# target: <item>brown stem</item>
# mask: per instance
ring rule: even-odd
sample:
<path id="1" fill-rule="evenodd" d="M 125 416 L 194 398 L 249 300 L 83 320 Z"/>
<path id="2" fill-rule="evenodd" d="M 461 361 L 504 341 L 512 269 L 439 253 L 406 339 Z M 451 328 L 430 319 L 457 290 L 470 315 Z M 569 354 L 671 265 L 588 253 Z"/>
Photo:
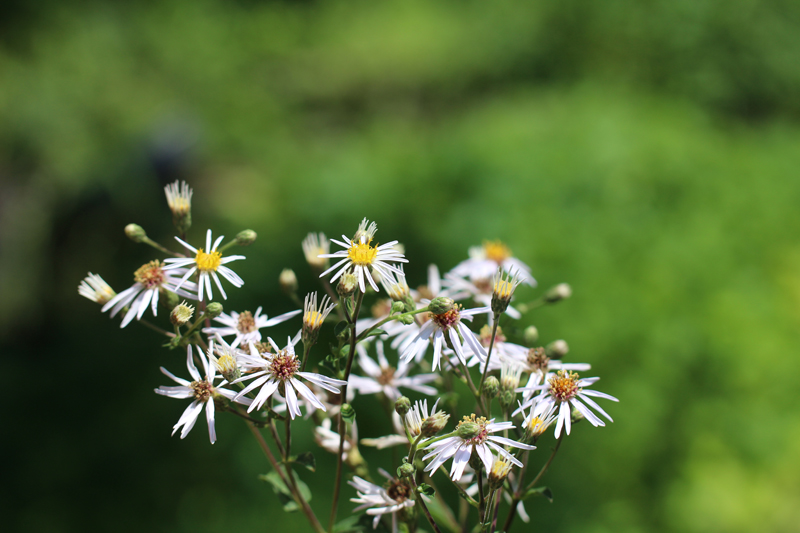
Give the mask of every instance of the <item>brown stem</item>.
<path id="1" fill-rule="evenodd" d="M 430 513 L 424 501 L 422 494 L 417 492 L 417 487 L 416 482 L 413 477 L 409 477 L 414 487 L 414 489 L 418 496 L 416 500 L 419 504 L 423 511 L 428 521 L 431 525 L 433 529 L 436 533 L 441 533 L 441 531 L 433 518 Z"/>

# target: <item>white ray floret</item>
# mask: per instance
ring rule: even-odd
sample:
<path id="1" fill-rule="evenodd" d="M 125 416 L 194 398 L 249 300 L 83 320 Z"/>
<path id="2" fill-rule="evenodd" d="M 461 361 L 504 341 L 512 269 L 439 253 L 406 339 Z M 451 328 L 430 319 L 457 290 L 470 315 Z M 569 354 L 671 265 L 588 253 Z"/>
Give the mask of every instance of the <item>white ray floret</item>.
<path id="1" fill-rule="evenodd" d="M 148 307 L 150 307 L 153 315 L 157 317 L 157 307 L 161 290 L 167 290 L 175 293 L 184 298 L 197 299 L 197 286 L 192 282 L 185 282 L 180 278 L 187 270 L 183 268 L 171 269 L 158 261 L 154 260 L 137 269 L 134 275 L 134 284 L 129 288 L 121 292 L 107 302 L 102 309 L 103 313 L 111 308 L 110 316 L 113 317 L 124 308 L 129 308 L 121 322 L 120 327 L 125 327 L 135 318 L 139 321 Z"/>
<path id="2" fill-rule="evenodd" d="M 197 249 L 176 236 L 175 239 L 188 250 L 196 255 L 192 258 L 167 258 L 164 262 L 169 264 L 164 268 L 165 270 L 184 267 L 189 269 L 179 283 L 179 287 L 184 283 L 196 272 L 198 273 L 198 300 L 203 300 L 206 293 L 209 301 L 213 298 L 211 280 L 213 279 L 217 287 L 222 294 L 224 300 L 228 298 L 222 286 L 218 276 L 223 277 L 237 288 L 242 286 L 244 282 L 235 272 L 225 265 L 235 260 L 246 259 L 244 255 L 233 255 L 224 257 L 217 249 L 225 236 L 220 236 L 212 243 L 212 231 L 208 229 L 206 239 L 206 247 Z"/>
<path id="3" fill-rule="evenodd" d="M 352 270 L 357 279 L 361 292 L 366 292 L 366 286 L 365 279 L 375 291 L 379 292 L 378 287 L 370 271 L 375 270 L 382 278 L 388 276 L 391 271 L 403 275 L 402 271 L 396 266 L 390 264 L 390 262 L 397 262 L 404 263 L 408 262 L 400 251 L 393 247 L 399 242 L 392 241 L 382 245 L 372 246 L 371 243 L 378 226 L 374 222 L 369 223 L 365 217 L 362 221 L 356 234 L 352 240 L 343 235 L 342 242 L 331 238 L 331 242 L 345 248 L 332 254 L 320 254 L 319 258 L 332 258 L 340 260 L 320 275 L 322 277 L 333 271 L 338 269 L 337 273 L 329 281 L 333 282 L 348 270 Z"/>
<path id="4" fill-rule="evenodd" d="M 407 363 L 400 360 L 397 368 L 390 365 L 384 353 L 383 341 L 376 340 L 377 362 L 367 355 L 367 350 L 361 342 L 355 346 L 359 356 L 359 365 L 365 376 L 351 375 L 349 381 L 350 385 L 356 389 L 360 394 L 375 394 L 381 392 L 389 399 L 394 402 L 401 396 L 400 387 L 407 388 L 428 395 L 435 395 L 438 391 L 433 387 L 424 384 L 437 380 L 437 374 L 420 374 L 413 376 L 407 376 L 412 367 Z"/>
<path id="5" fill-rule="evenodd" d="M 482 246 L 470 247 L 469 252 L 470 258 L 458 264 L 451 272 L 457 276 L 469 278 L 474 281 L 490 280 L 499 267 L 509 274 L 513 271 L 517 271 L 520 281 L 531 286 L 536 286 L 536 280 L 532 277 L 530 267 L 512 255 L 511 250 L 503 243 L 499 241 L 484 241 Z"/>
<path id="6" fill-rule="evenodd" d="M 262 338 L 261 332 L 258 330 L 279 324 L 301 313 L 302 310 L 291 311 L 272 318 L 261 314 L 262 307 L 258 307 L 254 315 L 249 311 L 225 313 L 221 314 L 213 320 L 224 325 L 221 327 L 214 327 L 204 328 L 203 332 L 211 336 L 216 335 L 223 337 L 235 335 L 235 339 L 231 343 L 231 347 L 246 346 L 252 342 L 260 342 Z"/>
<path id="7" fill-rule="evenodd" d="M 105 282 L 100 275 L 89 273 L 80 283 L 78 289 L 79 294 L 90 300 L 102 305 L 106 303 L 116 296 L 116 292 Z"/>
<path id="8" fill-rule="evenodd" d="M 389 480 L 385 488 L 372 483 L 357 476 L 347 482 L 357 490 L 358 498 L 351 498 L 352 502 L 360 504 L 353 511 L 357 512 L 366 509 L 366 514 L 374 516 L 373 528 L 376 528 L 382 516 L 387 514 L 391 515 L 393 533 L 398 532 L 397 512 L 405 508 L 412 507 L 416 501 L 410 498 L 413 488 L 404 480 L 394 478 L 380 468 L 379 473 Z"/>
<path id="9" fill-rule="evenodd" d="M 185 438 L 196 423 L 201 411 L 205 408 L 210 441 L 213 445 L 216 441 L 215 422 L 215 408 L 214 397 L 218 395 L 245 405 L 251 403 L 249 398 L 234 399 L 236 392 L 221 387 L 228 383 L 222 382 L 216 387 L 213 383 L 217 377 L 214 366 L 210 364 L 208 359 L 201 349 L 197 348 L 198 355 L 205 373 L 205 377 L 201 376 L 193 361 L 192 345 L 188 345 L 187 350 L 187 368 L 193 381 L 178 378 L 161 366 L 161 372 L 178 384 L 178 386 L 163 386 L 154 390 L 157 394 L 180 399 L 193 399 L 192 403 L 187 407 L 173 428 L 173 435 L 181 428 L 180 439 Z"/>

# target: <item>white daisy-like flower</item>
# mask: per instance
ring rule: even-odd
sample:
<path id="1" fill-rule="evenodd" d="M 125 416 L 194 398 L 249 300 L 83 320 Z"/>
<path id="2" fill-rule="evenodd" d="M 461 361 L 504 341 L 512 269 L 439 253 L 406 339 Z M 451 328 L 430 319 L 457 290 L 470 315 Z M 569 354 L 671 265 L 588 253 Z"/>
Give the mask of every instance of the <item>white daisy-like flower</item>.
<path id="1" fill-rule="evenodd" d="M 230 346 L 234 348 L 240 345 L 245 346 L 252 342 L 260 342 L 262 337 L 260 329 L 270 327 L 283 322 L 301 313 L 303 310 L 296 310 L 271 318 L 261 314 L 262 307 L 258 307 L 254 315 L 249 311 L 225 313 L 221 314 L 213 320 L 220 323 L 225 327 L 214 327 L 204 328 L 203 332 L 209 335 L 217 335 L 224 337 L 235 335 L 234 339 Z"/>
<path id="2" fill-rule="evenodd" d="M 530 267 L 513 256 L 509 247 L 500 241 L 484 241 L 483 246 L 471 247 L 469 251 L 470 258 L 458 264 L 451 272 L 457 276 L 466 277 L 474 281 L 484 281 L 490 283 L 495 272 L 499 267 L 509 274 L 516 270 L 522 283 L 532 286 L 536 286 L 536 280 L 532 277 Z"/>
<path id="3" fill-rule="evenodd" d="M 523 346 L 508 342 L 503 332 L 502 328 L 498 326 L 492 351 L 492 357 L 489 363 L 489 371 L 497 370 L 502 368 L 503 361 L 508 360 L 518 361 L 524 359 L 529 350 Z M 492 327 L 488 325 L 484 325 L 477 335 L 482 346 L 488 351 L 491 342 L 492 332 Z M 477 356 L 474 356 L 467 362 L 470 367 L 482 362 Z"/>
<path id="4" fill-rule="evenodd" d="M 437 374 L 421 374 L 413 376 L 408 376 L 411 366 L 403 361 L 399 363 L 397 368 L 390 365 L 384 353 L 383 341 L 379 339 L 376 341 L 377 363 L 367 355 L 367 350 L 361 342 L 355 346 L 359 356 L 358 360 L 361 369 L 367 376 L 350 375 L 349 384 L 361 394 L 375 394 L 381 392 L 392 401 L 396 401 L 402 394 L 398 387 L 407 388 L 428 395 L 435 395 L 438 391 L 433 387 L 424 384 L 437 380 Z"/>
<path id="5" fill-rule="evenodd" d="M 216 375 L 214 366 L 210 364 L 202 350 L 198 346 L 197 351 L 205 373 L 205 378 L 201 376 L 194 364 L 192 356 L 192 347 L 190 344 L 187 348 L 187 368 L 192 379 L 191 381 L 176 377 L 161 366 L 161 372 L 178 384 L 178 386 L 162 386 L 156 389 L 155 393 L 173 398 L 186 399 L 194 398 L 192 402 L 185 410 L 178 421 L 173 427 L 172 435 L 182 428 L 180 438 L 185 438 L 195 424 L 200 413 L 205 405 L 210 440 L 213 445 L 216 441 L 215 424 L 215 396 L 221 396 L 245 405 L 251 403 L 249 398 L 235 399 L 236 392 L 221 387 L 228 382 L 223 381 L 218 387 L 214 385 Z"/>
<path id="6" fill-rule="evenodd" d="M 473 452 L 477 453 L 487 471 L 490 471 L 494 462 L 492 449 L 506 460 L 520 467 L 523 464 L 502 446 L 506 446 L 528 450 L 532 450 L 536 447 L 503 437 L 490 435 L 495 432 L 516 427 L 510 422 L 495 423 L 494 419 L 488 420 L 484 417 L 477 417 L 473 414 L 463 418 L 456 428 L 457 435 L 433 442 L 424 448 L 430 450 L 428 454 L 423 457 L 423 461 L 432 460 L 425 468 L 425 472 L 433 472 L 451 458 L 453 459 L 450 474 L 451 480 L 458 481 L 462 475 Z"/>
<path id="7" fill-rule="evenodd" d="M 175 182 L 167 185 L 164 189 L 169 207 L 175 218 L 184 217 L 191 212 L 191 200 L 193 192 L 186 182 L 182 181 L 180 182 L 176 180 Z"/>
<path id="8" fill-rule="evenodd" d="M 194 283 L 182 281 L 180 276 L 184 273 L 185 269 L 172 271 L 158 260 L 154 260 L 137 269 L 134 274 L 134 284 L 111 299 L 103 306 L 102 311 L 112 310 L 109 316 L 113 317 L 124 308 L 128 306 L 128 310 L 121 322 L 120 327 L 125 327 L 135 318 L 139 321 L 149 305 L 154 316 L 157 316 L 157 307 L 160 291 L 164 289 L 175 293 L 182 297 L 192 299 L 197 299 L 196 291 L 197 287 Z"/>
<path id="9" fill-rule="evenodd" d="M 205 248 L 195 248 L 179 238 L 175 237 L 178 242 L 190 251 L 195 254 L 195 258 L 167 258 L 164 262 L 169 264 L 164 270 L 185 267 L 189 268 L 179 284 L 179 288 L 193 273 L 198 272 L 198 300 L 202 300 L 206 292 L 209 300 L 213 298 L 211 282 L 212 277 L 225 300 L 227 297 L 219 279 L 219 274 L 237 288 L 242 286 L 244 282 L 238 275 L 225 265 L 236 260 L 245 259 L 244 255 L 233 255 L 224 257 L 217 249 L 225 236 L 220 236 L 212 243 L 212 231 L 208 229 Z"/>
<path id="10" fill-rule="evenodd" d="M 571 428 L 571 406 L 579 412 L 595 427 L 606 425 L 589 407 L 593 408 L 611 422 L 612 418 L 590 397 L 596 397 L 618 402 L 617 398 L 598 391 L 584 389 L 598 381 L 599 377 L 585 378 L 580 378 L 577 373 L 565 370 L 560 370 L 555 374 L 550 374 L 547 383 L 532 387 L 532 390 L 543 390 L 542 394 L 524 403 L 514 414 L 535 403 L 538 407 L 532 413 L 538 415 L 551 408 L 558 408 L 558 415 L 555 431 L 555 437 L 559 438 L 563 427 L 569 436 Z M 528 388 L 522 388 L 517 390 L 523 392 Z"/>
<path id="11" fill-rule="evenodd" d="M 342 259 L 325 271 L 319 276 L 322 277 L 335 270 L 340 269 L 331 279 L 332 283 L 351 268 L 357 278 L 361 292 L 366 292 L 365 277 L 373 289 L 378 292 L 378 287 L 370 272 L 375 269 L 382 277 L 387 277 L 390 272 L 403 273 L 395 266 L 389 262 L 397 262 L 404 263 L 408 262 L 400 252 L 393 247 L 399 242 L 394 241 L 378 246 L 370 245 L 378 226 L 373 222 L 368 224 L 366 217 L 361 223 L 355 237 L 351 240 L 343 235 L 341 242 L 331 238 L 331 242 L 343 247 L 345 249 L 331 254 L 320 254 L 320 258 L 334 258 Z"/>
<path id="12" fill-rule="evenodd" d="M 309 233 L 306 238 L 302 241 L 302 246 L 305 257 L 310 266 L 321 270 L 327 268 L 329 261 L 323 256 L 330 253 L 330 242 L 323 232 L 319 233 Z"/>
<path id="13" fill-rule="evenodd" d="M 115 291 L 105 282 L 101 276 L 92 273 L 88 273 L 87 277 L 84 278 L 79 285 L 78 290 L 79 294 L 90 300 L 102 305 L 106 303 L 116 295 Z"/>
<path id="14" fill-rule="evenodd" d="M 235 397 L 241 398 L 251 391 L 261 388 L 249 408 L 248 412 L 261 408 L 270 396 L 279 390 L 286 400 L 287 408 L 292 419 L 301 414 L 298 399 L 298 394 L 307 401 L 310 406 L 326 411 L 326 407 L 310 388 L 298 379 L 298 376 L 331 392 L 340 393 L 339 386 L 346 385 L 345 381 L 328 377 L 315 373 L 299 371 L 301 362 L 295 353 L 293 339 L 289 339 L 285 349 L 280 349 L 270 337 L 266 338 L 276 353 L 262 353 L 259 357 L 245 356 L 245 369 L 255 372 L 240 378 L 237 382 L 253 379 L 254 380 Z"/>
<path id="15" fill-rule="evenodd" d="M 392 521 L 392 533 L 398 532 L 398 520 L 397 513 L 414 505 L 415 501 L 409 497 L 413 494 L 413 488 L 406 480 L 393 478 L 385 471 L 379 468 L 379 472 L 389 480 L 383 488 L 356 476 L 347 483 L 357 489 L 358 498 L 351 498 L 351 501 L 360 504 L 353 511 L 357 512 L 366 509 L 366 514 L 374 516 L 373 528 L 376 528 L 382 516 L 390 513 Z"/>
<path id="16" fill-rule="evenodd" d="M 449 339 L 453 349 L 461 362 L 466 365 L 466 358 L 462 337 L 471 353 L 476 355 L 482 362 L 486 357 L 486 352 L 476 336 L 461 320 L 471 320 L 475 314 L 491 313 L 491 309 L 486 307 L 464 310 L 456 303 L 451 310 L 441 314 L 430 314 L 430 319 L 420 328 L 416 337 L 406 345 L 405 349 L 401 352 L 400 359 L 406 362 L 410 361 L 420 350 L 424 349 L 432 338 L 434 348 L 433 365 L 433 370 L 438 369 L 446 334 Z"/>
<path id="17" fill-rule="evenodd" d="M 558 407 L 554 403 L 548 402 L 545 404 L 542 403 L 544 396 L 540 395 L 535 397 L 533 402 L 529 406 L 527 414 L 521 403 L 517 412 L 521 412 L 524 416 L 522 427 L 525 433 L 526 437 L 536 440 L 548 429 L 557 418 L 558 414 Z"/>
<path id="18" fill-rule="evenodd" d="M 529 372 L 529 377 L 523 396 L 527 402 L 537 391 L 536 387 L 551 377 L 553 373 L 562 370 L 568 371 L 583 372 L 591 369 L 591 365 L 587 363 L 566 363 L 559 359 L 551 359 L 547 356 L 544 348 L 539 347 L 528 350 L 524 355 L 513 353 L 508 355 L 521 366 L 524 372 Z"/>

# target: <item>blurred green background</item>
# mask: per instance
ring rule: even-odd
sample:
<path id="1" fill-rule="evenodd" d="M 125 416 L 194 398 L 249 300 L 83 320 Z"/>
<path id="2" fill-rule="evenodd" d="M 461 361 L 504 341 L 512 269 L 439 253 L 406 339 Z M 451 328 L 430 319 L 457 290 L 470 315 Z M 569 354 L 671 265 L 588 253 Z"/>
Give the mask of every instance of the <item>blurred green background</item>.
<path id="1" fill-rule="evenodd" d="M 350 234 L 364 215 L 380 223 L 380 240 L 398 239 L 406 245 L 411 285 L 422 284 L 428 262 L 448 270 L 484 239 L 502 239 L 530 266 L 543 288 L 569 281 L 576 292 L 569 302 L 527 314 L 521 325 L 536 324 L 545 342 L 564 337 L 571 346 L 570 360 L 591 363 L 602 380 L 597 388 L 621 399 L 607 408 L 616 421 L 604 429 L 577 425 L 546 478 L 556 500 L 528 502 L 537 529 L 556 532 L 712 531 L 800 531 L 800 403 L 798 399 L 800 296 L 800 3 L 790 0 L 543 2 L 285 2 L 174 0 L 126 2 L 8 3 L 0 22 L 0 337 L 5 382 L 3 494 L 0 505 L 6 531 L 278 531 L 307 528 L 302 515 L 283 515 L 270 488 L 255 477 L 269 468 L 239 420 L 220 419 L 218 444 L 209 446 L 203 422 L 183 441 L 168 435 L 184 406 L 151 392 L 166 381 L 157 368 L 163 364 L 182 376 L 183 356 L 159 348 L 160 338 L 135 324 L 121 331 L 75 290 L 86 271 L 99 272 L 118 291 L 131 283 L 131 272 L 155 255 L 124 238 L 123 225 L 135 221 L 164 242 L 172 231 L 161 187 L 182 178 L 195 187 L 193 243 L 210 227 L 229 236 L 248 226 L 260 235 L 236 269 L 247 284 L 229 292 L 228 309 L 264 308 L 271 316 L 294 308 L 276 286 L 281 268 L 294 267 L 305 291 L 315 289 L 299 245 L 307 231 Z M 313 506 L 326 517 L 333 458 L 314 448 L 321 468 L 301 476 L 315 488 Z M 386 421 L 363 406 L 358 413 L 362 436 L 381 435 Z M 296 450 L 313 449 L 308 431 L 296 431 Z M 373 469 L 386 456 L 369 455 Z"/>

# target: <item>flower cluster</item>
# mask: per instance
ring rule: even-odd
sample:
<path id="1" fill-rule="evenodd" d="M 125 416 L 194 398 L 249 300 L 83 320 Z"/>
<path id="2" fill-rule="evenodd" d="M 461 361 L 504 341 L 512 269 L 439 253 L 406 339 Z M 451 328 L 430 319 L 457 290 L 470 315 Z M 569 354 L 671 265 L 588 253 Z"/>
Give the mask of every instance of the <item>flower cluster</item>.
<path id="1" fill-rule="evenodd" d="M 124 229 L 130 240 L 151 246 L 159 255 L 133 270 L 133 285 L 118 293 L 98 274 L 89 274 L 79 285 L 78 292 L 125 327 L 135 320 L 164 335 L 167 348 L 186 354 L 187 379 L 160 369 L 175 385 L 157 387 L 156 394 L 189 401 L 171 432 L 186 438 L 204 410 L 211 444 L 217 441 L 216 417 L 224 412 L 248 425 L 273 466 L 269 479 L 287 510 L 301 510 L 316 533 L 324 531 L 308 499 L 309 489 L 299 474 L 299 465 L 313 471 L 316 460 L 309 451 L 292 451 L 292 433 L 305 432 L 336 462 L 332 516 L 336 514 L 345 469 L 352 471 L 355 509 L 375 528 L 383 519 L 393 531 L 417 529 L 418 522 L 425 519 L 437 531 L 436 519 L 453 515 L 433 488 L 439 475 L 475 508 L 475 522 L 489 525 L 501 507 L 507 505 L 506 531 L 516 516 L 529 520 L 520 498 L 532 487 L 526 485 L 527 465 L 536 460 L 540 478 L 554 458 L 540 457 L 536 444 L 542 437 L 563 440 L 582 419 L 599 428 L 612 419 L 595 400 L 618 400 L 592 388 L 599 378 L 580 377 L 591 365 L 563 361 L 570 349 L 563 339 L 540 345 L 536 327 L 518 327 L 528 310 L 568 299 L 572 290 L 563 283 L 524 303 L 517 301 L 517 292 L 532 291 L 536 285 L 530 268 L 498 240 L 469 249 L 469 257 L 444 273 L 434 264 L 425 268 L 426 277 L 419 286 L 406 280 L 406 250 L 396 239 L 383 244 L 374 243 L 379 225 L 364 218 L 350 237 L 329 240 L 322 232 L 310 233 L 298 248 L 323 289 L 298 295 L 298 276 L 289 268 L 280 273 L 280 286 L 292 303 L 288 310 L 271 301 L 251 310 L 224 310 L 213 294 L 228 298 L 222 281 L 239 290 L 245 283 L 228 265 L 246 257 L 229 253 L 231 246 L 248 246 L 256 240 L 256 233 L 246 229 L 228 242 L 206 230 L 204 247 L 194 248 L 185 237 L 192 224 L 192 188 L 178 181 L 165 189 L 179 247 L 171 249 L 151 239 L 141 227 L 132 223 Z M 403 459 L 387 457 L 384 484 L 375 484 L 359 448 L 365 445 L 379 448 L 404 446 Z M 381 417 L 365 416 L 360 440 L 355 418 L 365 408 L 384 410 L 386 423 L 381 428 Z M 150 323 L 147 308 L 157 320 L 160 307 L 169 318 L 168 324 Z M 428 508 L 435 498 L 440 511 L 435 518 Z M 475 401 L 469 410 L 463 411 L 464 397 Z M 338 529 L 364 528 L 351 521 Z M 342 249 L 330 254 L 331 242 Z M 316 479 L 315 488 L 328 482 Z"/>

